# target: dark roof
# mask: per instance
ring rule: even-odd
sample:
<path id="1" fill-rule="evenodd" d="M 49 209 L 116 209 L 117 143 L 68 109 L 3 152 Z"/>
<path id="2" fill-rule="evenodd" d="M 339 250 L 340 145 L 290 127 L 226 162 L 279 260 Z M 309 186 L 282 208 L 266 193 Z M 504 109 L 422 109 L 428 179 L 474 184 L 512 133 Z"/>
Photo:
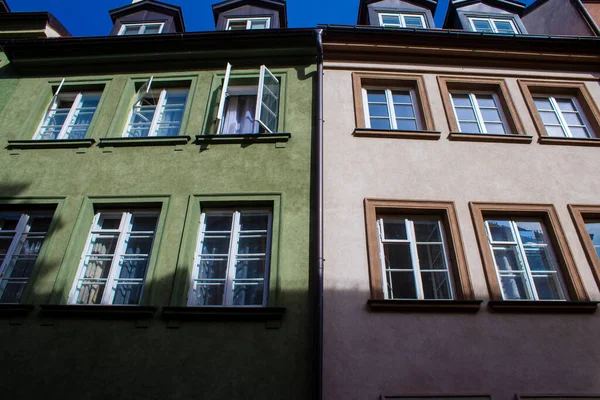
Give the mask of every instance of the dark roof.
<path id="1" fill-rule="evenodd" d="M 283 27 L 287 27 L 287 17 L 286 2 L 283 0 L 225 0 L 212 6 L 215 23 L 216 24 L 218 20 L 219 14 L 242 6 L 249 5 L 275 10 L 279 12 L 280 26 Z"/>
<path id="2" fill-rule="evenodd" d="M 366 24 L 367 20 L 368 12 L 368 7 L 370 4 L 377 3 L 383 0 L 360 0 L 358 13 L 357 24 Z M 432 13 L 434 13 L 438 3 L 437 0 L 401 0 L 401 1 L 423 7 L 429 9 Z"/>
<path id="3" fill-rule="evenodd" d="M 151 10 L 168 15 L 173 16 L 177 31 L 181 32 L 185 32 L 185 26 L 182 11 L 180 7 L 154 0 L 144 0 L 108 11 L 113 23 L 119 18 L 136 12 L 142 10 Z"/>
<path id="4" fill-rule="evenodd" d="M 8 3 L 7 5 L 6 0 L 0 0 L 0 13 L 9 13 L 11 12 L 9 6 L 8 8 Z"/>
<path id="5" fill-rule="evenodd" d="M 9 27 L 13 30 L 25 30 L 33 28 L 44 29 L 48 25 L 64 37 L 70 37 L 71 35 L 67 29 L 62 25 L 58 19 L 48 12 L 11 12 L 9 13 L 0 13 L 0 28 L 5 27 Z"/>

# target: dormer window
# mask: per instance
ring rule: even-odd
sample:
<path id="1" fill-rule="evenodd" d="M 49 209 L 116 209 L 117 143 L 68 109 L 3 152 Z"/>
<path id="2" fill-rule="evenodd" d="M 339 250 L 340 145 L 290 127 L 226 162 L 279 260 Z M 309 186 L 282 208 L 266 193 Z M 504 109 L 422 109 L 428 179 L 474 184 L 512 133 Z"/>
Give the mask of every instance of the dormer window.
<path id="1" fill-rule="evenodd" d="M 163 31 L 164 23 L 139 23 L 137 24 L 123 24 L 118 34 L 119 35 L 138 35 L 159 34 Z"/>
<path id="2" fill-rule="evenodd" d="M 228 18 L 227 23 L 226 30 L 245 30 L 266 29 L 270 29 L 270 17 L 262 17 L 258 18 Z"/>
<path id="3" fill-rule="evenodd" d="M 419 14 L 395 13 L 379 13 L 379 22 L 381 27 L 411 28 L 426 28 L 426 25 L 424 16 Z"/>
<path id="4" fill-rule="evenodd" d="M 472 30 L 476 32 L 492 33 L 511 34 L 516 34 L 520 33 L 516 25 L 512 19 L 500 18 L 491 18 L 469 17 L 469 20 Z"/>

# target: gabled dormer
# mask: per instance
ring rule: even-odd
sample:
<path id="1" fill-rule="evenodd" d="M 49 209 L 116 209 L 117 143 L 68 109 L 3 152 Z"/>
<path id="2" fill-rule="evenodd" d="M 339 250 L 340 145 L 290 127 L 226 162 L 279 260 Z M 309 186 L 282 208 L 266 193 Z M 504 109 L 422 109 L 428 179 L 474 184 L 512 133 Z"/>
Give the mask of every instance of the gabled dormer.
<path id="1" fill-rule="evenodd" d="M 287 28 L 287 13 L 285 0 L 227 0 L 213 5 L 213 11 L 216 30 L 246 30 Z"/>
<path id="2" fill-rule="evenodd" d="M 182 12 L 180 7 L 153 0 L 133 0 L 132 4 L 108 11 L 114 25 L 109 35 L 133 35 L 179 33 L 185 32 L 185 27 Z"/>
<path id="3" fill-rule="evenodd" d="M 437 0 L 361 0 L 359 6 L 358 20 L 357 25 L 364 25 L 379 26 L 389 28 L 435 28 L 433 14 L 437 5 Z"/>
<path id="4" fill-rule="evenodd" d="M 525 9 L 525 4 L 512 0 L 451 0 L 449 6 L 444 25 L 445 29 L 460 29 L 466 31 L 502 34 L 526 34 L 527 30 L 521 21 L 521 17 Z"/>

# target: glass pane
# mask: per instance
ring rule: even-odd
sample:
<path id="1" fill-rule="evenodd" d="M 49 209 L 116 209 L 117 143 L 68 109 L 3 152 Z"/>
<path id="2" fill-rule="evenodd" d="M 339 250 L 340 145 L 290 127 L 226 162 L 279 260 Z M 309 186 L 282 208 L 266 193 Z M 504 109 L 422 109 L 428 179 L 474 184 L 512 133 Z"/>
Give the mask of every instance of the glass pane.
<path id="1" fill-rule="evenodd" d="M 261 99 L 261 114 L 260 118 L 265 125 L 273 132 L 277 132 L 277 119 L 279 102 L 280 84 L 269 72 L 265 70 L 263 95 Z"/>
<path id="2" fill-rule="evenodd" d="M 232 228 L 232 215 L 216 215 L 206 214 L 205 219 L 206 231 L 230 231 Z"/>
<path id="3" fill-rule="evenodd" d="M 115 295 L 113 300 L 113 304 L 118 305 L 134 305 L 139 303 L 139 301 L 143 287 L 143 284 L 126 284 L 118 283 L 115 290 Z"/>
<path id="4" fill-rule="evenodd" d="M 38 216 L 32 215 L 29 220 L 30 229 L 29 232 L 32 233 L 45 233 L 47 232 L 52 219 L 52 216 Z"/>
<path id="5" fill-rule="evenodd" d="M 105 289 L 105 283 L 85 283 L 81 285 L 76 303 L 79 304 L 100 304 L 102 299 L 103 294 Z"/>
<path id="6" fill-rule="evenodd" d="M 24 289 L 26 285 L 26 282 L 20 281 L 12 281 L 4 280 L 0 282 L 0 303 L 18 303 Z"/>
<path id="7" fill-rule="evenodd" d="M 90 250 L 90 254 L 107 255 L 114 254 L 118 241 L 118 236 L 95 236 L 92 240 L 92 242 Z"/>
<path id="8" fill-rule="evenodd" d="M 133 35 L 138 34 L 140 27 L 139 25 L 134 25 L 136 26 L 125 26 L 125 28 L 121 34 L 122 35 Z"/>
<path id="9" fill-rule="evenodd" d="M 560 123 L 554 111 L 540 111 L 539 113 L 543 123 L 546 125 L 548 124 L 553 125 L 559 125 Z"/>
<path id="10" fill-rule="evenodd" d="M 477 102 L 481 109 L 482 108 L 492 108 L 496 109 L 497 107 L 496 103 L 493 96 L 490 94 L 477 94 L 476 96 Z"/>
<path id="11" fill-rule="evenodd" d="M 374 117 L 386 117 L 389 115 L 387 105 L 373 104 L 369 104 L 369 116 Z"/>
<path id="12" fill-rule="evenodd" d="M 22 244 L 17 250 L 16 254 L 21 255 L 37 255 L 41 248 L 44 238 L 45 237 L 34 237 L 28 236 Z"/>
<path id="13" fill-rule="evenodd" d="M 580 117 L 578 113 L 571 113 L 565 112 L 564 111 L 563 116 L 568 125 L 573 126 L 571 125 L 578 126 L 583 126 L 584 124 Z"/>
<path id="14" fill-rule="evenodd" d="M 201 254 L 228 254 L 230 245 L 230 235 L 225 234 L 218 237 L 205 237 L 203 243 L 202 250 Z"/>
<path id="15" fill-rule="evenodd" d="M 522 271 L 524 268 L 521 262 L 518 254 L 516 248 L 517 247 L 494 247 L 493 251 L 496 267 L 500 271 Z"/>
<path id="16" fill-rule="evenodd" d="M 476 119 L 475 114 L 473 110 L 469 108 L 457 108 L 456 111 L 457 116 L 460 121 L 476 121 Z"/>
<path id="17" fill-rule="evenodd" d="M 414 222 L 415 234 L 417 242 L 440 242 L 441 238 L 439 226 L 439 221 L 416 220 Z"/>
<path id="18" fill-rule="evenodd" d="M 265 277 L 265 258 L 249 258 L 247 259 L 238 259 L 236 267 L 235 279 L 252 279 L 261 278 L 261 279 Z"/>
<path id="19" fill-rule="evenodd" d="M 385 95 L 385 91 L 381 90 L 368 90 L 367 93 L 368 103 L 387 103 L 386 97 Z"/>
<path id="20" fill-rule="evenodd" d="M 489 122 L 500 122 L 501 118 L 499 113 L 497 109 L 481 109 L 481 111 L 484 121 Z"/>
<path id="21" fill-rule="evenodd" d="M 547 243 L 544 233 L 542 224 L 539 222 L 526 222 L 520 221 L 516 222 L 516 223 L 519 234 L 521 240 L 524 245 L 531 244 L 543 244 Z"/>
<path id="22" fill-rule="evenodd" d="M 199 264 L 199 274 L 198 279 L 225 279 L 227 271 L 227 257 L 219 258 L 209 258 L 203 257 Z"/>
<path id="23" fill-rule="evenodd" d="M 480 32 L 493 32 L 490 22 L 485 20 L 472 20 L 474 28 L 475 31 Z"/>
<path id="24" fill-rule="evenodd" d="M 407 118 L 414 118 L 414 111 L 412 106 L 410 105 L 395 105 L 394 107 L 397 119 L 402 117 Z"/>
<path id="25" fill-rule="evenodd" d="M 104 279 L 108 277 L 111 265 L 112 259 L 108 258 L 101 259 L 93 258 L 89 258 L 85 267 L 84 279 Z"/>
<path id="26" fill-rule="evenodd" d="M 548 98 L 544 98 L 536 97 L 535 99 L 534 97 L 534 102 L 538 110 L 553 110 L 553 108 Z"/>
<path id="27" fill-rule="evenodd" d="M 588 232 L 590 236 L 590 238 L 595 246 L 600 246 L 600 222 L 589 222 L 585 224 Z"/>
<path id="28" fill-rule="evenodd" d="M 146 25 L 145 28 L 144 34 L 158 34 L 160 30 L 160 25 Z"/>
<path id="29" fill-rule="evenodd" d="M 506 131 L 502 123 L 491 123 L 487 122 L 485 125 L 486 127 L 487 133 L 492 134 L 506 134 Z"/>
<path id="30" fill-rule="evenodd" d="M 451 95 L 454 105 L 457 107 L 472 107 L 469 97 L 467 94 L 458 94 L 454 93 Z"/>
<path id="31" fill-rule="evenodd" d="M 545 126 L 545 128 L 547 132 L 548 135 L 554 137 L 564 137 L 566 136 L 564 131 L 563 130 L 560 126 Z"/>
<path id="32" fill-rule="evenodd" d="M 230 21 L 229 24 L 229 30 L 246 30 L 246 26 L 247 22 L 245 21 Z"/>
<path id="33" fill-rule="evenodd" d="M 459 123 L 461 132 L 472 133 L 481 133 L 480 129 L 477 123 L 469 123 L 461 122 Z"/>
<path id="34" fill-rule="evenodd" d="M 265 253 L 266 249 L 267 238 L 265 234 L 260 236 L 240 236 L 238 250 L 238 254 L 260 254 Z"/>
<path id="35" fill-rule="evenodd" d="M 532 271 L 555 271 L 556 269 L 554 265 L 553 258 L 549 253 L 549 249 L 546 247 L 542 248 L 525 248 L 525 253 L 529 266 Z"/>
<path id="36" fill-rule="evenodd" d="M 0 254 L 7 254 L 9 248 L 13 240 L 12 235 L 7 237 L 7 235 L 3 235 L 0 239 Z"/>
<path id="37" fill-rule="evenodd" d="M 417 299 L 414 275 L 413 271 L 402 272 L 394 271 L 388 273 L 388 297 L 391 299 Z"/>
<path id="38" fill-rule="evenodd" d="M 487 225 L 489 232 L 493 241 L 504 242 L 510 242 L 514 241 L 514 239 L 510 223 L 510 221 L 492 220 L 487 220 Z"/>
<path id="39" fill-rule="evenodd" d="M 389 25 L 400 26 L 400 20 L 399 16 L 387 15 L 382 15 L 381 18 L 383 24 L 385 25 Z"/>
<path id="40" fill-rule="evenodd" d="M 396 120 L 397 124 L 397 129 L 400 130 L 413 130 L 413 131 L 418 129 L 417 125 L 416 120 L 406 120 L 398 119 Z"/>
<path id="41" fill-rule="evenodd" d="M 257 21 L 251 21 L 251 25 L 250 29 L 266 29 L 267 23 L 268 22 L 264 20 L 261 20 Z"/>
<path id="42" fill-rule="evenodd" d="M 373 129 L 378 129 L 387 130 L 391 129 L 390 123 L 389 119 L 375 119 L 371 118 L 370 121 L 370 127 Z"/>
<path id="43" fill-rule="evenodd" d="M 12 264 L 6 271 L 4 278 L 29 278 L 33 269 L 35 262 L 35 258 L 14 258 Z"/>
<path id="44" fill-rule="evenodd" d="M 406 27 L 411 28 L 423 28 L 423 21 L 420 17 L 416 16 L 404 16 L 404 19 Z"/>
<path id="45" fill-rule="evenodd" d="M 393 91 L 392 93 L 393 103 L 396 104 L 412 104 L 412 101 L 411 96 L 409 91 Z"/>
<path id="46" fill-rule="evenodd" d="M 577 110 L 571 98 L 556 98 L 556 101 L 558 105 L 560 110 L 565 111 L 575 111 Z"/>
<path id="47" fill-rule="evenodd" d="M 441 244 L 418 244 L 417 248 L 419 263 L 421 270 L 428 270 L 432 269 L 439 270 L 445 270 L 446 266 L 443 248 Z"/>
<path id="48" fill-rule="evenodd" d="M 20 215 L 12 215 L 2 214 L 4 215 L 0 215 L 0 231 L 13 231 L 16 229 L 18 222 L 20 218 Z"/>
<path id="49" fill-rule="evenodd" d="M 254 306 L 262 305 L 263 303 L 264 284 L 262 282 L 259 284 L 241 284 L 235 283 L 233 290 L 233 305 L 239 306 L 240 305 L 256 305 Z"/>
<path id="50" fill-rule="evenodd" d="M 150 254 L 152 247 L 153 237 L 130 237 L 127 242 L 125 254 Z"/>
<path id="51" fill-rule="evenodd" d="M 155 230 L 158 216 L 139 216 L 133 215 L 132 220 L 132 231 L 139 231 L 152 232 Z"/>
<path id="52" fill-rule="evenodd" d="M 391 239 L 406 240 L 407 238 L 406 229 L 404 220 L 394 220 L 384 219 L 384 235 L 385 239 Z"/>
<path id="53" fill-rule="evenodd" d="M 387 243 L 384 246 L 384 254 L 386 265 L 384 266 L 388 269 L 411 269 L 414 267 L 412 265 L 410 248 L 408 243 L 395 243 L 391 244 Z"/>
<path id="54" fill-rule="evenodd" d="M 501 276 L 501 286 L 503 294 L 503 298 L 506 300 L 523 300 L 532 299 L 525 285 L 523 277 L 520 273 L 519 275 Z"/>
<path id="55" fill-rule="evenodd" d="M 424 295 L 424 299 L 450 299 L 452 298 L 451 294 L 449 276 L 447 272 L 422 272 L 421 275 L 423 287 Z"/>
<path id="56" fill-rule="evenodd" d="M 564 299 L 557 276 L 554 273 L 553 275 L 543 276 L 534 276 L 533 278 L 538 297 L 541 300 L 559 300 Z"/>
<path id="57" fill-rule="evenodd" d="M 499 33 L 515 33 L 515 32 L 511 23 L 507 21 L 494 21 L 496 28 Z"/>
<path id="58" fill-rule="evenodd" d="M 569 127 L 572 137 L 587 138 L 589 138 L 589 135 L 586 129 L 582 127 Z"/>
<path id="59" fill-rule="evenodd" d="M 100 229 L 107 230 L 115 230 L 119 228 L 121 220 L 121 215 L 117 216 L 110 216 L 102 215 L 99 219 L 99 225 Z"/>
<path id="60" fill-rule="evenodd" d="M 218 305 L 223 305 L 224 284 L 206 284 L 204 285 L 200 284 L 196 284 L 195 287 L 190 296 L 191 297 L 190 302 L 193 305 L 201 306 Z"/>
<path id="61" fill-rule="evenodd" d="M 268 230 L 268 224 L 269 216 L 266 214 L 248 214 L 242 213 L 240 217 L 240 223 L 242 231 L 256 230 Z"/>

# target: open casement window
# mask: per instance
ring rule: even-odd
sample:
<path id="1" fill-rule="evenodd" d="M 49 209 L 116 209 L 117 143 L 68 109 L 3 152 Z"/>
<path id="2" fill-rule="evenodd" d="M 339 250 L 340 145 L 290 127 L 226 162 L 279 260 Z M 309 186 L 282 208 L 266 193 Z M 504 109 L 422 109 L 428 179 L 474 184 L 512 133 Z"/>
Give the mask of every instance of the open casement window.
<path id="1" fill-rule="evenodd" d="M 516 34 L 520 33 L 512 19 L 494 18 L 485 18 L 469 17 L 469 21 L 471 25 L 471 29 L 476 32 L 498 33 L 509 34 Z"/>
<path id="2" fill-rule="evenodd" d="M 0 303 L 18 303 L 31 275 L 33 268 L 49 228 L 52 218 L 52 212 L 26 212 L 22 213 L 14 212 L 0 212 Z"/>
<path id="3" fill-rule="evenodd" d="M 123 36 L 132 35 L 155 34 L 160 34 L 164 27 L 164 23 L 141 23 L 139 24 L 123 24 L 118 34 L 119 35 L 125 35 Z"/>
<path id="4" fill-rule="evenodd" d="M 266 29 L 270 28 L 270 17 L 260 17 L 258 18 L 231 18 L 227 20 L 226 30 L 247 30 Z"/>
<path id="5" fill-rule="evenodd" d="M 232 66 L 228 63 L 225 77 L 223 84 L 217 116 L 217 134 L 250 134 L 266 132 L 271 133 L 277 132 L 280 97 L 280 81 L 263 65 L 260 69 L 258 85 L 235 85 L 231 77 Z"/>
<path id="6" fill-rule="evenodd" d="M 179 134 L 185 110 L 188 93 L 188 88 L 169 87 L 155 88 L 161 84 L 154 82 L 152 77 L 143 84 L 136 94 L 129 121 L 123 136 L 128 137 L 176 136 Z"/>
<path id="7" fill-rule="evenodd" d="M 414 90 L 410 88 L 396 89 L 362 88 L 362 93 L 366 128 L 372 129 L 395 130 L 408 130 L 412 131 L 424 129 L 423 127 Z"/>
<path id="8" fill-rule="evenodd" d="M 412 28 L 426 28 L 426 24 L 424 16 L 419 14 L 393 13 L 380 13 L 378 14 L 380 26 L 385 27 Z"/>
<path id="9" fill-rule="evenodd" d="M 510 131 L 500 105 L 497 95 L 493 93 L 457 92 L 451 92 L 450 95 L 456 120 L 458 124 L 460 132 L 469 133 L 498 134 L 509 134 Z"/>
<path id="10" fill-rule="evenodd" d="M 188 299 L 188 306 L 264 306 L 267 302 L 271 239 L 272 214 L 270 209 L 237 208 L 224 210 L 209 210 L 202 213 Z"/>
<path id="11" fill-rule="evenodd" d="M 34 140 L 50 140 L 81 139 L 85 137 L 97 108 L 101 95 L 101 91 L 79 91 L 63 88 L 64 78 L 56 91 L 44 116 L 34 136 Z"/>
<path id="12" fill-rule="evenodd" d="M 117 211 L 107 210 L 96 213 L 82 256 L 79 268 L 69 298 L 69 304 L 100 304 L 137 305 L 140 301 L 146 277 L 158 220 L 159 212 L 150 210 L 138 211 Z"/>

